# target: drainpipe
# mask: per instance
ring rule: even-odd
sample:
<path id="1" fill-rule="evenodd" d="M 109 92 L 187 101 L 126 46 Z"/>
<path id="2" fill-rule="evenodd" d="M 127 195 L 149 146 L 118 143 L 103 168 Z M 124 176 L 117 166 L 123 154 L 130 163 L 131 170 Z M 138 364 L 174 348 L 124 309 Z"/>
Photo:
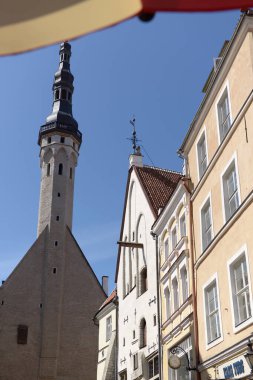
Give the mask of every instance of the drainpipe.
<path id="1" fill-rule="evenodd" d="M 162 363 L 163 355 L 161 345 L 161 340 L 162 338 L 161 333 L 160 312 L 160 280 L 159 282 L 160 276 L 160 257 L 158 247 L 158 236 L 152 231 L 151 230 L 151 234 L 155 241 L 156 247 L 156 270 L 157 290 L 157 315 L 158 335 L 158 351 L 159 361 L 158 359 L 159 367 L 159 379 L 163 379 L 162 369 L 163 369 Z"/>
<path id="2" fill-rule="evenodd" d="M 118 301 L 118 297 L 117 294 L 115 299 L 116 311 L 116 333 L 115 356 L 115 380 L 119 379 L 118 378 L 118 327 L 119 329 L 118 324 L 118 305 L 119 305 Z"/>
<path id="3" fill-rule="evenodd" d="M 197 279 L 195 271 L 194 252 L 194 228 L 193 215 L 192 202 L 193 201 L 189 200 L 189 221 L 190 229 L 189 227 L 190 235 L 190 254 L 191 266 L 192 286 L 193 308 L 193 315 L 194 337 L 194 346 L 195 352 L 196 368 L 198 368 L 199 360 L 199 338 L 198 327 L 197 304 Z M 191 192 L 188 186 L 189 185 L 184 182 L 184 186 L 189 194 L 191 196 Z M 196 372 L 196 376 L 197 380 L 198 380 L 202 379 L 198 370 Z"/>

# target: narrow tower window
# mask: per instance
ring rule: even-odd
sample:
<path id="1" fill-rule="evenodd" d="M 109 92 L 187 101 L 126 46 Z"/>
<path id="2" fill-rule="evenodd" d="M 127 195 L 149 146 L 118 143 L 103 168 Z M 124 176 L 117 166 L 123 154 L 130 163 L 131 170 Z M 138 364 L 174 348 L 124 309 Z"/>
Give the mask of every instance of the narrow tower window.
<path id="1" fill-rule="evenodd" d="M 68 92 L 68 99 L 71 103 L 71 94 L 72 96 L 71 92 Z"/>
<path id="2" fill-rule="evenodd" d="M 72 179 L 72 168 L 70 168 L 70 179 Z"/>
<path id="3" fill-rule="evenodd" d="M 61 94 L 61 98 L 64 100 L 66 100 L 67 96 L 66 89 L 62 89 Z"/>
<path id="4" fill-rule="evenodd" d="M 50 176 L 50 163 L 48 163 L 47 166 L 47 176 Z"/>
<path id="5" fill-rule="evenodd" d="M 53 274 L 56 274 L 57 268 L 55 266 L 53 269 Z"/>
<path id="6" fill-rule="evenodd" d="M 60 140 L 61 143 L 64 143 L 65 141 L 65 137 L 61 137 Z"/>
<path id="7" fill-rule="evenodd" d="M 61 175 L 63 174 L 63 165 L 61 162 L 59 165 L 58 174 Z"/>
<path id="8" fill-rule="evenodd" d="M 56 216 L 56 221 L 59 221 L 59 216 Z"/>
<path id="9" fill-rule="evenodd" d="M 55 241 L 55 246 L 58 246 L 58 241 Z"/>
<path id="10" fill-rule="evenodd" d="M 28 326 L 22 325 L 18 325 L 17 332 L 17 344 L 27 344 L 28 332 Z"/>
<path id="11" fill-rule="evenodd" d="M 51 141 L 51 137 L 48 137 L 47 141 L 50 145 Z"/>
<path id="12" fill-rule="evenodd" d="M 57 196 L 60 197 L 62 195 L 58 192 Z"/>
<path id="13" fill-rule="evenodd" d="M 55 100 L 59 100 L 59 90 L 56 90 L 55 93 Z"/>

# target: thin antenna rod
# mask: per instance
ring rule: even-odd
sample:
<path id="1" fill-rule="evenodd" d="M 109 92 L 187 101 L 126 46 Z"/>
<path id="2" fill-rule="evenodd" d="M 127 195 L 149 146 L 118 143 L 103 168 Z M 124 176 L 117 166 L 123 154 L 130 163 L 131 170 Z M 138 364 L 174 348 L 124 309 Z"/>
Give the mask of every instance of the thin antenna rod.
<path id="1" fill-rule="evenodd" d="M 127 139 L 131 141 L 132 141 L 133 153 L 134 154 L 139 154 L 139 150 L 140 150 L 139 146 L 137 146 L 137 143 L 142 140 L 139 140 L 137 137 L 136 129 L 135 126 L 135 122 L 136 120 L 134 114 L 131 120 L 130 118 L 130 124 L 131 124 L 133 128 L 132 137 Z"/>

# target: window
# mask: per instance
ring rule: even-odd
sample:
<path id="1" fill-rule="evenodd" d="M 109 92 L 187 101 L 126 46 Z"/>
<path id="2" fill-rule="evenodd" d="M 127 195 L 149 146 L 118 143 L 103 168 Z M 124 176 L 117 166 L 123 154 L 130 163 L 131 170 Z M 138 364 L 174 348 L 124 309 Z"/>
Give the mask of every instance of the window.
<path id="1" fill-rule="evenodd" d="M 179 307 L 179 296 L 178 285 L 178 281 L 176 277 L 174 277 L 172 281 L 173 297 L 173 307 L 174 305 L 173 311 L 176 311 Z"/>
<path id="2" fill-rule="evenodd" d="M 222 141 L 226 135 L 231 126 L 231 120 L 229 102 L 228 96 L 228 92 L 227 87 L 217 105 L 218 121 L 219 126 L 220 140 Z"/>
<path id="3" fill-rule="evenodd" d="M 17 344 L 27 344 L 28 334 L 28 326 L 24 325 L 18 325 L 17 330 Z"/>
<path id="4" fill-rule="evenodd" d="M 137 353 L 133 355 L 133 368 L 134 370 L 138 369 L 138 353 Z"/>
<path id="5" fill-rule="evenodd" d="M 229 166 L 222 178 L 223 184 L 224 205 L 225 211 L 225 218 L 227 222 L 232 216 L 235 212 L 239 206 L 240 201 L 239 203 L 238 185 L 236 171 L 235 164 L 235 160 L 233 160 L 231 164 Z"/>
<path id="6" fill-rule="evenodd" d="M 62 175 L 63 173 L 63 165 L 61 162 L 59 165 L 58 171 L 58 175 Z"/>
<path id="7" fill-rule="evenodd" d="M 59 100 L 59 90 L 56 90 L 55 93 L 55 100 Z"/>
<path id="8" fill-rule="evenodd" d="M 181 365 L 179 369 L 175 370 L 171 368 L 169 368 L 169 379 L 172 380 L 191 380 L 192 372 L 187 370 L 188 364 L 187 360 L 184 354 L 181 351 L 176 354 L 179 356 L 181 361 Z M 191 336 L 185 340 L 179 343 L 178 345 L 184 349 L 188 356 L 189 357 L 190 365 L 192 365 L 192 349 Z M 169 351 L 167 355 L 170 355 Z"/>
<path id="9" fill-rule="evenodd" d="M 197 145 L 198 164 L 199 172 L 199 178 L 201 178 L 205 172 L 207 167 L 207 158 L 206 141 L 205 134 L 204 131 Z"/>
<path id="10" fill-rule="evenodd" d="M 170 319 L 169 318 L 171 314 L 171 309 L 170 296 L 170 292 L 167 286 L 164 291 L 165 301 L 166 315 L 166 319 Z"/>
<path id="11" fill-rule="evenodd" d="M 177 243 L 177 230 L 175 226 L 171 233 L 171 240 L 172 246 L 172 250 L 174 249 Z"/>
<path id="12" fill-rule="evenodd" d="M 49 145 L 51 142 L 51 137 L 48 137 L 47 141 Z"/>
<path id="13" fill-rule="evenodd" d="M 237 326 L 252 316 L 250 296 L 249 287 L 248 270 L 246 260 L 245 252 L 243 252 L 239 258 L 230 265 L 230 274 L 232 294 L 233 306 L 234 312 L 235 326 Z"/>
<path id="14" fill-rule="evenodd" d="M 47 166 L 47 176 L 50 176 L 50 163 L 48 163 Z"/>
<path id="15" fill-rule="evenodd" d="M 70 169 L 70 179 L 72 179 L 72 175 L 73 171 L 71 167 Z"/>
<path id="16" fill-rule="evenodd" d="M 67 96 L 66 89 L 62 89 L 61 92 L 61 98 L 64 100 L 66 100 Z"/>
<path id="17" fill-rule="evenodd" d="M 59 198 L 61 196 L 59 192 L 58 191 L 57 195 Z"/>
<path id="18" fill-rule="evenodd" d="M 153 315 L 153 325 L 156 326 L 157 324 L 157 319 L 156 315 Z"/>
<path id="19" fill-rule="evenodd" d="M 65 141 L 65 137 L 61 137 L 60 140 L 61 143 L 64 143 Z"/>
<path id="20" fill-rule="evenodd" d="M 180 271 L 181 276 L 182 292 L 182 299 L 184 303 L 187 300 L 188 296 L 188 278 L 187 271 L 185 266 L 183 266 Z"/>
<path id="21" fill-rule="evenodd" d="M 123 346 L 125 346 L 125 338 L 123 338 Z"/>
<path id="22" fill-rule="evenodd" d="M 133 330 L 133 334 L 132 335 L 134 340 L 136 337 L 135 330 Z"/>
<path id="23" fill-rule="evenodd" d="M 159 369 L 158 356 L 156 356 L 148 362 L 148 379 L 157 380 L 159 380 Z"/>
<path id="24" fill-rule="evenodd" d="M 56 216 L 56 221 L 59 221 L 59 216 Z"/>
<path id="25" fill-rule="evenodd" d="M 120 376 L 120 380 L 127 380 L 127 372 L 125 371 L 118 376 Z"/>
<path id="26" fill-rule="evenodd" d="M 140 275 L 140 295 L 142 295 L 145 291 L 146 293 L 147 287 L 147 268 L 145 267 L 141 270 Z"/>
<path id="27" fill-rule="evenodd" d="M 221 336 L 220 321 L 219 308 L 217 292 L 217 285 L 216 278 L 211 284 L 206 287 L 204 291 L 205 303 L 206 321 L 207 339 L 207 343 L 209 344 Z"/>
<path id="28" fill-rule="evenodd" d="M 185 214 L 183 214 L 180 219 L 180 232 L 181 238 L 185 236 L 186 236 L 186 223 Z"/>
<path id="29" fill-rule="evenodd" d="M 204 205 L 201 210 L 201 219 L 202 239 L 202 249 L 203 251 L 207 248 L 210 243 L 212 239 L 212 226 L 211 209 L 210 198 L 209 198 Z"/>
<path id="30" fill-rule="evenodd" d="M 110 315 L 106 320 L 106 341 L 110 340 L 112 332 L 112 318 Z"/>
<path id="31" fill-rule="evenodd" d="M 147 331 L 146 320 L 143 318 L 140 322 L 140 329 L 139 344 L 139 348 L 142 348 L 146 346 L 147 342 Z"/>
<path id="32" fill-rule="evenodd" d="M 164 253 L 165 259 L 166 261 L 169 255 L 169 246 L 168 239 L 166 239 L 164 243 Z"/>

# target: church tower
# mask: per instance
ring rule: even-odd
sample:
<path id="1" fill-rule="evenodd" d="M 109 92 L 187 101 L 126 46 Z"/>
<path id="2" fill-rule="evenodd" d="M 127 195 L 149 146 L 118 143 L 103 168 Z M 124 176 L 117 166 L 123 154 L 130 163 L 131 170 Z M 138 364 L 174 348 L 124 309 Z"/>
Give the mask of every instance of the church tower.
<path id="1" fill-rule="evenodd" d="M 53 87 L 53 109 L 51 114 L 47 117 L 46 122 L 40 129 L 39 136 L 41 171 L 41 184 L 38 229 L 38 237 L 47 225 L 50 231 L 54 232 L 57 240 L 57 231 L 60 231 L 66 224 L 70 229 L 72 228 L 73 196 L 74 186 L 75 168 L 77 164 L 78 153 L 82 140 L 82 135 L 78 128 L 78 124 L 72 114 L 72 97 L 74 88 L 73 83 L 74 78 L 70 70 L 71 46 L 68 42 L 61 43 L 59 55 L 60 57 L 59 68 L 55 75 Z"/>
<path id="2" fill-rule="evenodd" d="M 53 108 L 44 125 L 40 128 L 38 141 L 40 148 L 41 180 L 37 239 L 0 288 L 0 379 L 7 380 L 71 380 L 96 379 L 97 348 L 98 331 L 93 321 L 93 316 L 105 299 L 105 294 L 92 269 L 71 232 L 75 173 L 82 136 L 77 123 L 72 114 L 73 76 L 70 69 L 71 46 L 66 41 L 60 45 L 60 59 L 59 68 L 55 75 L 53 87 Z"/>

